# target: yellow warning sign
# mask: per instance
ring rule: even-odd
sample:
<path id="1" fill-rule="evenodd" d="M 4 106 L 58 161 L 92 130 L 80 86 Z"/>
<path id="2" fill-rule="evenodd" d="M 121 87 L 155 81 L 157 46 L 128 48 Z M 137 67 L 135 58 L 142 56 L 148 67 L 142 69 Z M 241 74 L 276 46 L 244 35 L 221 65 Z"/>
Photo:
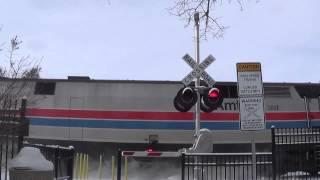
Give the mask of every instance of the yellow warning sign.
<path id="1" fill-rule="evenodd" d="M 240 72 L 256 71 L 261 71 L 261 64 L 259 63 L 237 63 L 237 71 Z"/>

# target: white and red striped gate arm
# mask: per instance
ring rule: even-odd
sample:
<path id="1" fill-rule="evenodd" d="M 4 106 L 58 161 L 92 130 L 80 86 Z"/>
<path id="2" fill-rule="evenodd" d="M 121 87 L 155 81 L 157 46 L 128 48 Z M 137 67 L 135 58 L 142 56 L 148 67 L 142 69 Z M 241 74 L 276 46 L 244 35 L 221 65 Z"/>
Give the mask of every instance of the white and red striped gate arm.
<path id="1" fill-rule="evenodd" d="M 122 151 L 122 156 L 127 157 L 179 157 L 181 156 L 181 152 L 167 152 L 155 151 L 151 152 L 143 151 Z"/>

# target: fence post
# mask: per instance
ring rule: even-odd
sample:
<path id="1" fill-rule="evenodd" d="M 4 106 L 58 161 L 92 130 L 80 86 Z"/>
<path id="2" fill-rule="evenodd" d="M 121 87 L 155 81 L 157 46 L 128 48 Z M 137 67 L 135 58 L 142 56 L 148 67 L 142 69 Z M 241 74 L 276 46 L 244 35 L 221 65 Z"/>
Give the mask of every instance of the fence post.
<path id="1" fill-rule="evenodd" d="M 257 178 L 256 173 L 257 168 L 256 165 L 256 149 L 254 139 L 254 138 L 253 136 L 251 141 L 252 153 L 252 177 L 253 175 L 252 179 L 255 180 L 256 180 L 256 176 Z"/>
<path id="2" fill-rule="evenodd" d="M 110 180 L 116 180 L 114 179 L 115 175 L 115 158 L 116 157 L 112 156 L 111 167 L 112 165 L 111 169 L 112 173 L 111 174 L 112 179 Z"/>
<path id="3" fill-rule="evenodd" d="M 73 147 L 71 145 L 70 149 L 69 154 L 70 152 L 70 156 L 67 162 L 67 173 L 71 180 L 72 178 L 73 180 L 73 171 L 74 167 L 73 169 L 74 163 L 74 152 L 75 152 Z"/>
<path id="4" fill-rule="evenodd" d="M 55 176 L 56 180 L 58 178 L 58 174 L 59 166 L 58 168 L 59 162 L 59 158 L 58 160 L 59 156 L 59 147 L 57 147 L 56 149 L 55 147 L 54 154 L 55 154 L 54 157 L 54 162 Z"/>
<path id="5" fill-rule="evenodd" d="M 18 135 L 19 129 L 19 125 L 17 126 L 13 125 L 13 127 L 11 129 L 11 159 L 13 159 L 15 150 L 15 139 L 14 137 Z M 17 110 L 18 102 L 17 100 L 14 100 L 14 111 L 13 115 L 14 121 L 18 121 L 20 119 L 16 116 L 18 115 L 16 111 Z M 19 142 L 17 144 L 19 147 Z M 19 150 L 18 148 L 17 151 Z"/>
<path id="6" fill-rule="evenodd" d="M 276 180 L 276 172 L 277 174 L 276 169 L 276 151 L 275 136 L 275 127 L 273 126 L 271 127 L 272 143 L 272 174 L 273 180 Z"/>
<path id="7" fill-rule="evenodd" d="M 119 148 L 117 156 L 117 180 L 121 180 L 121 162 L 122 156 L 122 152 Z"/>
<path id="8" fill-rule="evenodd" d="M 181 155 L 181 180 L 184 180 L 185 178 L 185 155 L 183 152 Z"/>
<path id="9" fill-rule="evenodd" d="M 26 113 L 27 99 L 25 96 L 22 99 L 21 103 L 20 114 L 20 123 L 21 123 L 19 127 L 18 128 L 18 151 L 20 151 L 23 145 L 23 139 L 24 135 L 28 135 L 29 133 L 29 123 L 27 119 L 25 117 Z"/>
<path id="10" fill-rule="evenodd" d="M 0 163 L 2 166 L 2 160 L 3 150 L 3 146 L 1 142 L 0 147 Z M 0 179 L 2 176 L 2 168 L 0 171 Z"/>
<path id="11" fill-rule="evenodd" d="M 128 180 L 128 158 L 129 157 L 125 156 L 125 161 L 124 168 L 125 180 Z"/>

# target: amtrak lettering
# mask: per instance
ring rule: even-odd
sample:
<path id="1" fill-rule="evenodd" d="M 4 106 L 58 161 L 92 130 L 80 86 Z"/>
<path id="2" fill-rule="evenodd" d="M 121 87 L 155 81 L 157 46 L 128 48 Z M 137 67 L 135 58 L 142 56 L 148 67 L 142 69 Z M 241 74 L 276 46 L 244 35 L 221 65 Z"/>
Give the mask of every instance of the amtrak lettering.
<path id="1" fill-rule="evenodd" d="M 238 102 L 234 103 L 235 102 L 227 102 L 229 103 L 224 103 L 218 108 L 221 108 L 221 110 L 230 111 L 234 111 L 238 110 Z"/>
<path id="2" fill-rule="evenodd" d="M 222 105 L 218 107 L 218 110 L 229 111 L 238 111 L 239 107 L 238 106 L 238 100 L 233 100 L 229 101 L 231 100 L 229 99 L 230 100 L 226 99 L 225 100 L 222 104 Z"/>
<path id="3" fill-rule="evenodd" d="M 237 111 L 239 110 L 238 101 L 239 100 L 234 100 L 236 101 L 223 102 L 221 106 L 218 107 L 218 110 L 227 111 Z M 275 104 L 270 104 L 265 107 L 267 111 L 279 111 L 279 105 Z"/>

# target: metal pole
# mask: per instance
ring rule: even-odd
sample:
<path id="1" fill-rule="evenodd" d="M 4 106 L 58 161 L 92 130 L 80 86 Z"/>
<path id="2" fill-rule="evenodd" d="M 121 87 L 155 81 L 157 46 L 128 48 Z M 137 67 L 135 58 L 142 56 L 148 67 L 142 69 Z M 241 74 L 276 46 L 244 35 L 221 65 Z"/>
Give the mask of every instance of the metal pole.
<path id="1" fill-rule="evenodd" d="M 305 96 L 304 95 L 304 100 L 306 115 L 307 123 L 307 127 L 310 128 L 310 124 L 309 111 L 309 99 Z"/>
<path id="2" fill-rule="evenodd" d="M 125 180 L 128 180 L 128 158 L 129 157 L 125 156 L 125 163 L 124 168 Z"/>
<path id="3" fill-rule="evenodd" d="M 117 180 L 121 180 L 121 164 L 122 156 L 122 152 L 119 148 L 117 156 Z"/>
<path id="4" fill-rule="evenodd" d="M 195 87 L 197 94 L 197 99 L 195 113 L 195 120 L 196 118 L 195 125 L 195 137 L 197 137 L 199 136 L 200 124 L 200 96 L 199 89 L 198 89 L 200 85 L 200 77 L 197 77 L 195 83 Z M 198 66 L 200 62 L 200 57 L 199 52 L 200 54 L 199 47 L 199 14 L 197 11 L 194 15 L 195 27 L 195 46 L 196 48 L 195 50 L 196 62 Z M 198 173 L 200 170 L 198 166 L 195 166 L 194 169 L 194 175 L 193 180 L 198 180 Z M 198 161 L 198 159 L 196 156 L 195 158 L 195 163 L 199 162 Z"/>
<path id="5" fill-rule="evenodd" d="M 74 167 L 74 161 L 75 151 L 73 147 L 69 149 L 68 152 L 69 156 L 67 162 L 67 173 L 70 178 L 70 179 L 74 179 L 73 178 L 74 171 L 73 173 Z"/>
<path id="6" fill-rule="evenodd" d="M 185 166 L 186 168 L 185 163 L 185 155 L 183 152 L 181 155 L 181 180 L 185 180 Z M 189 173 L 188 175 L 188 180 L 189 178 Z"/>
<path id="7" fill-rule="evenodd" d="M 196 118 L 195 127 L 195 131 L 196 138 L 199 134 L 200 126 L 200 94 L 198 88 L 200 85 L 200 77 L 197 77 L 196 79 L 195 86 L 196 90 L 197 88 L 197 100 L 195 112 L 195 120 Z M 195 49 L 196 55 L 196 62 L 198 66 L 200 62 L 200 56 L 199 39 L 199 14 L 197 11 L 194 15 L 195 27 L 195 35 L 196 51 Z"/>
<path id="8" fill-rule="evenodd" d="M 60 156 L 59 152 L 59 148 L 60 147 L 54 149 L 55 156 L 54 154 L 54 164 L 55 176 L 56 180 L 58 178 L 59 164 L 59 154 Z"/>
<path id="9" fill-rule="evenodd" d="M 251 141 L 252 157 L 252 179 L 255 180 L 257 179 L 256 170 L 257 170 L 256 157 L 256 150 L 255 143 L 253 135 Z"/>
<path id="10" fill-rule="evenodd" d="M 277 154 L 276 149 L 275 134 L 275 127 L 273 126 L 271 127 L 272 143 L 272 179 L 275 180 L 276 180 L 277 171 L 276 162 L 276 154 L 277 156 L 276 152 Z"/>

